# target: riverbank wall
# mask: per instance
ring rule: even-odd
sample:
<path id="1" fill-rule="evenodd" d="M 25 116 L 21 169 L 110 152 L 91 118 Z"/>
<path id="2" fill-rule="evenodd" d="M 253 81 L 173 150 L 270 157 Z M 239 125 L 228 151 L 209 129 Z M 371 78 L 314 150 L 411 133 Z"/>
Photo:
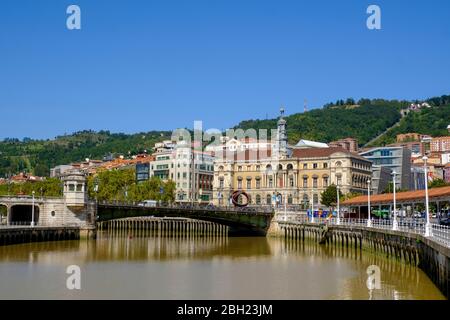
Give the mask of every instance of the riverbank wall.
<path id="1" fill-rule="evenodd" d="M 34 242 L 56 241 L 67 240 L 92 239 L 96 238 L 96 231 L 95 227 L 52 227 L 38 226 L 34 227 L 26 226 L 16 226 L 12 227 L 0 228 L 0 246 Z"/>
<path id="2" fill-rule="evenodd" d="M 278 222 L 274 220 L 269 229 L 268 236 L 275 237 L 283 237 L 295 241 L 303 241 L 307 238 L 326 246 L 341 246 L 358 250 L 363 250 L 375 252 L 383 254 L 390 258 L 402 260 L 404 262 L 417 266 L 424 271 L 447 298 L 449 297 L 450 291 L 449 285 L 450 281 L 450 248 L 432 239 L 419 234 L 383 229 L 378 229 L 359 226 L 352 226 L 334 225 L 330 226 L 308 223 Z"/>

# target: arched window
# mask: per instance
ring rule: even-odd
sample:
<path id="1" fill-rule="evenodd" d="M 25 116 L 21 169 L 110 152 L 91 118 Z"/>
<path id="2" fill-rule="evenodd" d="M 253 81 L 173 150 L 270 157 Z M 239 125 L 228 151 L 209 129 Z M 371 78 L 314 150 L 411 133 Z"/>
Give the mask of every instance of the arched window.
<path id="1" fill-rule="evenodd" d="M 293 170 L 293 165 L 292 164 L 288 164 L 287 166 L 287 170 Z"/>
<path id="2" fill-rule="evenodd" d="M 271 203 L 271 195 L 269 194 L 267 194 L 266 199 L 266 204 L 270 205 Z"/>
<path id="3" fill-rule="evenodd" d="M 317 205 L 319 201 L 319 199 L 318 194 L 314 194 L 313 197 L 315 206 L 316 205 Z"/>
<path id="4" fill-rule="evenodd" d="M 304 194 L 302 200 L 303 203 L 308 203 L 309 202 L 309 198 L 307 194 Z"/>
<path id="5" fill-rule="evenodd" d="M 255 198 L 257 206 L 258 205 L 262 204 L 261 203 L 261 197 L 258 193 Z"/>
<path id="6" fill-rule="evenodd" d="M 293 204 L 293 198 L 291 194 L 289 194 L 288 197 L 288 204 Z"/>
<path id="7" fill-rule="evenodd" d="M 279 164 L 278 166 L 278 170 L 283 170 L 283 168 L 282 164 Z"/>

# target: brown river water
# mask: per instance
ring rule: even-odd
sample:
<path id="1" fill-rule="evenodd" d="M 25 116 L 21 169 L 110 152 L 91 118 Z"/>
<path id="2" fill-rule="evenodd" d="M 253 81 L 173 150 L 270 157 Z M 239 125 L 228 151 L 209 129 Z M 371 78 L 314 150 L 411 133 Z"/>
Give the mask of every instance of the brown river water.
<path id="1" fill-rule="evenodd" d="M 196 237 L 192 238 L 180 236 L 165 237 L 146 235 L 109 234 L 101 233 L 96 240 L 90 240 L 32 243 L 0 247 L 0 299 L 264 299 L 446 299 L 439 290 L 419 268 L 375 254 L 336 247 L 319 246 L 313 243 L 300 243 L 282 239 L 258 237 L 235 238 L 229 237 Z M 366 282 L 368 277 L 367 268 L 373 264 L 380 268 L 381 288 L 369 290 Z M 67 289 L 67 279 L 72 275 L 65 272 L 70 265 L 80 266 L 80 289 Z"/>

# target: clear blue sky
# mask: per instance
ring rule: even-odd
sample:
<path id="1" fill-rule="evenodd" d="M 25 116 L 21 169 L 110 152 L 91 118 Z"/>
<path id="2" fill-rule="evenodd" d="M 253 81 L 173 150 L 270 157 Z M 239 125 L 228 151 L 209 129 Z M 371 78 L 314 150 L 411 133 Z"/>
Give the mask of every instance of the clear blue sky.
<path id="1" fill-rule="evenodd" d="M 135 132 L 193 126 L 193 120 L 204 120 L 204 128 L 225 129 L 245 119 L 275 117 L 280 105 L 285 105 L 288 114 L 302 111 L 304 98 L 312 108 L 337 99 L 350 97 L 417 99 L 450 93 L 450 0 L 419 1 L 403 0 L 288 1 L 236 0 L 145 1 L 125 0 L 106 1 L 102 0 L 0 0 L 0 138 L 13 137 L 51 138 L 57 135 L 84 129 L 106 129 L 115 132 Z M 66 27 L 66 7 L 71 4 L 80 5 L 82 13 L 82 30 L 69 32 Z M 369 4 L 378 4 L 382 11 L 382 31 L 371 31 L 366 28 L 366 10 Z"/>

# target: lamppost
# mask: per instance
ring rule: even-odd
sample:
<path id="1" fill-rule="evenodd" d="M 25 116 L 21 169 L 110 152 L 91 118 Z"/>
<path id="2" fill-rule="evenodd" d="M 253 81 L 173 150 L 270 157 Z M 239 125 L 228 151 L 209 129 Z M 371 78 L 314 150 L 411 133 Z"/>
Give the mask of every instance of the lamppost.
<path id="1" fill-rule="evenodd" d="M 314 223 L 314 192 L 313 194 L 314 189 L 312 189 L 311 192 L 311 217 L 312 217 L 311 219 L 311 223 Z"/>
<path id="2" fill-rule="evenodd" d="M 340 192 L 340 187 L 338 183 L 336 187 L 337 193 L 337 225 L 340 225 L 340 196 L 339 198 Z"/>
<path id="3" fill-rule="evenodd" d="M 35 200 L 35 191 L 32 191 L 32 220 L 30 225 L 31 225 L 32 228 L 35 224 L 34 220 L 35 208 L 35 204 L 34 206 Z"/>
<path id="4" fill-rule="evenodd" d="M 367 180 L 368 190 L 368 214 L 367 227 L 372 227 L 371 214 L 371 198 L 370 200 L 371 192 L 370 194 L 371 180 L 369 179 Z"/>
<path id="5" fill-rule="evenodd" d="M 392 172 L 393 180 L 393 230 L 398 230 L 397 212 L 396 207 L 396 171 L 394 171 Z"/>
<path id="6" fill-rule="evenodd" d="M 429 205 L 428 186 L 428 176 L 427 163 L 428 157 L 426 155 L 421 159 L 424 161 L 424 165 L 425 185 L 425 203 L 426 219 L 425 232 L 425 236 L 428 237 L 432 236 L 432 229 L 430 221 L 429 209 Z"/>

